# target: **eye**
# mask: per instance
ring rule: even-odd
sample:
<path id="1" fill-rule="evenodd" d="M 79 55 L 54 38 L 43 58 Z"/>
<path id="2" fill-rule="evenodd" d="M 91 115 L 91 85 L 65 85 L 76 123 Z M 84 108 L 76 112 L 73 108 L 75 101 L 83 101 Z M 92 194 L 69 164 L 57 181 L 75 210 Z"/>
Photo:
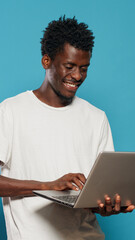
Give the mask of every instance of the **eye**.
<path id="1" fill-rule="evenodd" d="M 72 69 L 72 67 L 65 67 L 68 69 Z"/>
<path id="2" fill-rule="evenodd" d="M 64 66 L 67 67 L 65 68 L 71 70 L 73 67 L 74 66 L 68 65 Z"/>
<path id="3" fill-rule="evenodd" d="M 81 70 L 83 72 L 87 72 L 88 68 L 89 67 L 82 67 Z"/>

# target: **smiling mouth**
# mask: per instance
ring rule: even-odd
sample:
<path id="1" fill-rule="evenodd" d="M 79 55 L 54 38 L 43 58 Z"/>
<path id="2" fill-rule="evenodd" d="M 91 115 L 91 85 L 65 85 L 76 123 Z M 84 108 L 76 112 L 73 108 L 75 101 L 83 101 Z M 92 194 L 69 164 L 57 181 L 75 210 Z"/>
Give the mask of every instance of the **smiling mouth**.
<path id="1" fill-rule="evenodd" d="M 65 82 L 63 82 L 64 85 L 67 89 L 72 90 L 77 90 L 80 85 L 81 84 L 77 84 L 77 85 L 73 83 Z"/>

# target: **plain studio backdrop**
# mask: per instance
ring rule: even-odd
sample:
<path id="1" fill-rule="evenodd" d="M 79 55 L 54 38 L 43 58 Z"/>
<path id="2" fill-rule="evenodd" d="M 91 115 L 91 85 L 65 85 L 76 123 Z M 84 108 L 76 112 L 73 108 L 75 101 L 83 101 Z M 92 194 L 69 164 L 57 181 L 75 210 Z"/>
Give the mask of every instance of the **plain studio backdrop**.
<path id="1" fill-rule="evenodd" d="M 70 0 L 66 1 L 60 0 L 54 1 L 38 0 L 7 0 L 0 3 L 0 80 L 0 102 L 7 98 L 27 90 L 35 89 L 40 86 L 44 78 L 44 71 L 41 64 L 40 39 L 43 35 L 42 31 L 51 20 L 57 19 L 65 14 L 68 17 L 76 16 L 79 22 L 86 22 L 93 31 L 95 36 L 95 45 L 91 62 L 87 78 L 77 93 L 78 96 L 83 98 L 95 105 L 97 107 L 105 111 L 109 120 L 111 127 L 116 151 L 135 151 L 135 83 L 134 79 L 135 73 L 135 0 L 82 0 Z M 128 239 L 135 240 L 135 230 L 134 226 L 135 216 L 135 212 L 128 214 L 120 214 L 116 216 L 104 217 L 97 215 L 100 225 L 106 236 L 106 240 Z M 0 240 L 6 240 L 6 233 L 2 207 L 1 201 L 0 204 Z"/>

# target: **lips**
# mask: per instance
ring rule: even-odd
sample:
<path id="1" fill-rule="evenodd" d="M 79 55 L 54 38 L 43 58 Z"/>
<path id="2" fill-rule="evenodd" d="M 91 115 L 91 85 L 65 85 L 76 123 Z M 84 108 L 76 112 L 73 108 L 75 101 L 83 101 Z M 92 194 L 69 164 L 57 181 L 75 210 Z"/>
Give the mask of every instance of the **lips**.
<path id="1" fill-rule="evenodd" d="M 69 90 L 76 91 L 80 85 L 81 84 L 76 84 L 73 82 L 68 82 L 64 81 L 63 83 L 65 87 Z"/>

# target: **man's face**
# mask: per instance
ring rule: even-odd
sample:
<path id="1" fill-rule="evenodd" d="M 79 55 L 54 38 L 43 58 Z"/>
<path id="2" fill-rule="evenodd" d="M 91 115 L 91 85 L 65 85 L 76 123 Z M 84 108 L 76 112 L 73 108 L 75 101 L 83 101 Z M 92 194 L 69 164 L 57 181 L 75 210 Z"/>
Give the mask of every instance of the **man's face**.
<path id="1" fill-rule="evenodd" d="M 72 99 L 74 96 L 77 90 L 82 83 L 85 79 L 87 75 L 88 66 L 90 65 L 90 60 L 91 54 L 89 51 L 85 51 L 74 48 L 74 47 L 67 43 L 64 47 L 64 50 L 56 55 L 55 59 L 52 61 L 50 66 L 47 70 L 47 79 L 49 86 L 48 86 L 59 98 Z"/>

